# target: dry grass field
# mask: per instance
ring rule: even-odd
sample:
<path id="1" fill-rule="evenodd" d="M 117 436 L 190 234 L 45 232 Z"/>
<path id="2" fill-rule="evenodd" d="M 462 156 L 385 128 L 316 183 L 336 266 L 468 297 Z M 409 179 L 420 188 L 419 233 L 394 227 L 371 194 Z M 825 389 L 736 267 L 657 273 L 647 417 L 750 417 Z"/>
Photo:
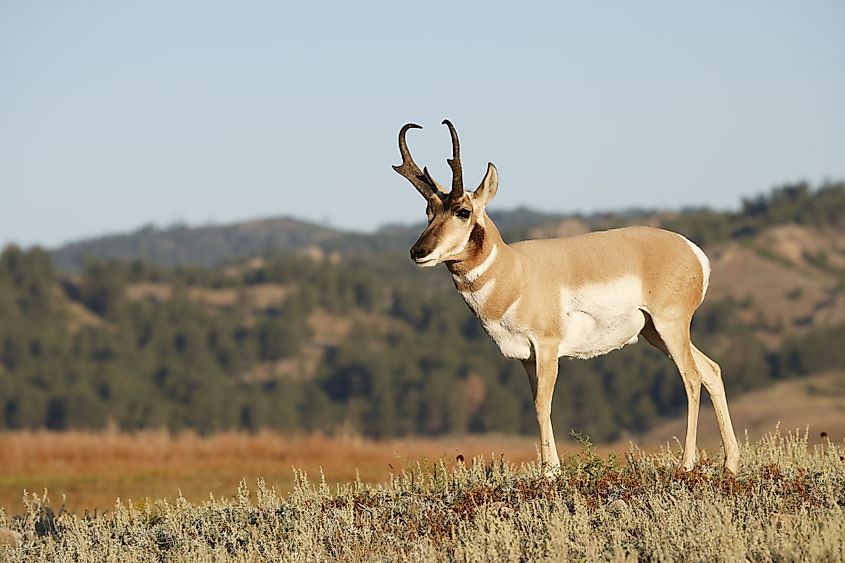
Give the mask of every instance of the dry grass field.
<path id="1" fill-rule="evenodd" d="M 498 436 L 470 436 L 433 439 L 419 438 L 376 442 L 357 438 L 333 438 L 318 436 L 287 437 L 269 432 L 253 434 L 225 433 L 204 437 L 191 433 L 172 434 L 151 431 L 131 434 L 115 432 L 92 433 L 82 432 L 20 432 L 0 434 L 0 505 L 9 515 L 23 512 L 23 490 L 41 494 L 47 490 L 52 503 L 77 514 L 89 510 L 111 510 L 117 497 L 125 500 L 174 499 L 181 493 L 188 500 L 196 502 L 215 496 L 231 495 L 243 478 L 252 483 L 261 478 L 281 492 L 292 490 L 294 476 L 293 468 L 307 472 L 313 478 L 320 478 L 321 470 L 328 483 L 345 483 L 359 478 L 366 483 L 382 483 L 415 462 L 432 463 L 437 459 L 453 465 L 460 454 L 467 461 L 479 455 L 502 457 L 512 463 L 531 461 L 536 457 L 535 440 L 530 437 Z"/>
<path id="2" fill-rule="evenodd" d="M 438 438 L 414 438 L 380 441 L 319 436 L 288 437 L 269 432 L 253 434 L 226 433 L 203 437 L 189 432 L 173 435 L 161 430 L 128 434 L 109 431 L 100 433 L 72 432 L 59 433 L 37 432 L 0 433 L 0 507 L 9 515 L 23 512 L 23 490 L 42 495 L 46 489 L 52 504 L 76 513 L 111 510 L 116 500 L 175 499 L 180 493 L 191 502 L 233 494 L 242 478 L 253 483 L 260 478 L 283 494 L 293 489 L 295 467 L 315 479 L 322 473 L 329 484 L 346 483 L 358 479 L 369 484 L 384 483 L 404 469 L 419 462 L 430 465 L 439 460 L 453 467 L 459 455 L 467 462 L 477 456 L 500 459 L 515 464 L 536 460 L 537 436 L 453 436 Z M 732 399 L 731 410 L 740 442 L 746 433 L 752 443 L 779 425 L 785 431 L 809 428 L 809 443 L 822 443 L 821 431 L 833 442 L 842 444 L 845 439 L 845 371 L 781 382 L 765 389 Z M 631 442 L 648 453 L 667 445 L 678 450 L 679 445 L 674 437 L 684 434 L 684 419 L 667 420 L 643 436 L 632 436 L 613 444 L 598 444 L 598 453 L 622 455 L 630 450 Z M 712 408 L 703 400 L 699 430 L 699 444 L 713 458 L 720 458 L 720 443 Z M 566 441 L 566 429 L 558 429 L 562 457 L 578 450 L 579 445 Z"/>
<path id="3" fill-rule="evenodd" d="M 845 422 L 845 372 L 833 372 L 782 383 L 736 398 L 731 404 L 742 447 L 742 466 L 738 478 L 722 474 L 718 437 L 709 405 L 703 405 L 700 431 L 705 450 L 692 473 L 676 473 L 681 445 L 673 437 L 683 432 L 684 420 L 669 420 L 644 435 L 598 448 L 589 444 L 561 443 L 562 472 L 556 479 L 544 479 L 536 463 L 536 437 L 468 436 L 380 441 L 316 436 L 286 437 L 275 433 L 198 435 L 161 432 L 20 432 L 0 434 L 0 561 L 197 561 L 430 560 L 485 561 L 683 560 L 734 561 L 845 560 Z"/>
<path id="4" fill-rule="evenodd" d="M 842 561 L 845 553 L 845 447 L 830 441 L 810 446 L 804 434 L 775 432 L 754 443 L 742 443 L 743 466 L 738 477 L 723 474 L 717 460 L 705 457 L 689 472 L 677 472 L 678 455 L 670 449 L 648 454 L 636 449 L 624 457 L 598 455 L 588 443 L 577 455 L 566 455 L 559 475 L 546 479 L 535 462 L 517 466 L 497 459 L 457 463 L 412 463 L 388 482 L 373 487 L 358 480 L 334 487 L 298 472 L 292 490 L 286 495 L 263 481 L 245 480 L 228 495 L 195 502 L 182 497 L 171 500 L 120 501 L 102 515 L 80 515 L 60 510 L 55 503 L 30 495 L 24 513 L 11 518 L 0 511 L 0 558 L 10 561 L 363 561 L 639 561 Z"/>

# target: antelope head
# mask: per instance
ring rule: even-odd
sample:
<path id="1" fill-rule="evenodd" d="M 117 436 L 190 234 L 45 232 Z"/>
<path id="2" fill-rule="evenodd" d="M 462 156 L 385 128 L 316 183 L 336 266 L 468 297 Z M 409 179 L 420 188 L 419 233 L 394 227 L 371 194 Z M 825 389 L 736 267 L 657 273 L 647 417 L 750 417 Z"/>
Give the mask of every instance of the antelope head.
<path id="1" fill-rule="evenodd" d="M 411 259 L 420 267 L 431 267 L 443 262 L 465 260 L 474 249 L 470 241 L 483 239 L 483 229 L 487 220 L 485 206 L 495 195 L 498 184 L 497 170 L 492 163 L 488 163 L 487 171 L 480 185 L 473 193 L 464 192 L 459 139 L 456 131 L 449 119 L 441 123 L 449 127 L 452 143 L 452 159 L 446 159 L 452 171 L 452 187 L 449 193 L 431 176 L 426 167 L 421 171 L 412 158 L 406 142 L 406 134 L 409 129 L 422 127 L 412 123 L 404 125 L 399 132 L 399 147 L 403 164 L 393 166 L 394 170 L 407 179 L 427 201 L 426 211 L 428 224 L 410 250 Z"/>

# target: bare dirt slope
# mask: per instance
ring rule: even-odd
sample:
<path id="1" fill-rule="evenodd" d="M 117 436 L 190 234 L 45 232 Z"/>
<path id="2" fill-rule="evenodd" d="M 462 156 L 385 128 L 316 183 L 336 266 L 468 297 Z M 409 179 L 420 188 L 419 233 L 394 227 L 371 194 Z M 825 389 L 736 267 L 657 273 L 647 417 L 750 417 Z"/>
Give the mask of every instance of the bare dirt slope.
<path id="1" fill-rule="evenodd" d="M 834 371 L 815 375 L 804 378 L 780 382 L 760 390 L 746 393 L 731 401 L 729 385 L 728 388 L 729 405 L 738 439 L 743 442 L 746 431 L 752 443 L 779 425 L 783 433 L 799 429 L 803 433 L 808 426 L 810 443 L 822 441 L 821 433 L 826 432 L 829 439 L 841 443 L 845 438 L 845 371 Z M 632 439 L 639 447 L 648 450 L 668 442 L 674 445 L 676 435 L 682 443 L 686 423 L 685 412 L 681 417 L 658 424 L 645 434 Z M 720 446 L 720 439 L 712 407 L 707 399 L 703 398 L 699 423 L 699 446 L 716 453 Z"/>
<path id="2" fill-rule="evenodd" d="M 842 290 L 845 267 L 845 233 L 835 230 L 787 224 L 770 228 L 750 239 L 725 243 L 706 249 L 712 264 L 711 286 L 708 295 L 709 299 L 722 299 L 729 297 L 744 304 L 749 317 L 743 320 L 771 334 L 783 334 L 802 331 L 814 326 L 831 326 L 845 321 L 845 295 Z"/>

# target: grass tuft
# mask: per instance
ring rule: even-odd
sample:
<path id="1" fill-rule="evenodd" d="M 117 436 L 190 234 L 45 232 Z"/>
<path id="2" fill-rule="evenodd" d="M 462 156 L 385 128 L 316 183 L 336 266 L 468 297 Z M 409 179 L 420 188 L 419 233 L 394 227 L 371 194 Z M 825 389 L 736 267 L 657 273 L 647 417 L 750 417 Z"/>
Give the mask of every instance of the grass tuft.
<path id="1" fill-rule="evenodd" d="M 322 477 L 313 482 L 303 471 L 294 470 L 294 487 L 288 495 L 281 495 L 259 478 L 253 485 L 243 480 L 233 496 L 193 503 L 180 496 L 174 501 L 116 502 L 113 511 L 79 515 L 51 506 L 46 495 L 28 495 L 24 514 L 10 518 L 0 512 L 0 553 L 8 561 L 330 560 L 351 561 L 375 559 L 396 561 L 437 560 L 475 561 L 568 560 L 845 560 L 845 468 L 843 447 L 830 442 L 809 447 L 806 435 L 774 432 L 757 443 L 743 445 L 743 467 L 738 477 L 723 473 L 718 462 L 705 456 L 690 472 L 676 471 L 677 459 L 669 450 L 650 455 L 635 450 L 623 458 L 597 455 L 588 441 L 582 441 L 582 451 L 566 459 L 557 478 L 544 478 L 538 463 L 511 464 L 500 458 L 474 458 L 470 464 L 420 461 L 381 485 L 368 485 L 358 480 L 332 487 Z"/>

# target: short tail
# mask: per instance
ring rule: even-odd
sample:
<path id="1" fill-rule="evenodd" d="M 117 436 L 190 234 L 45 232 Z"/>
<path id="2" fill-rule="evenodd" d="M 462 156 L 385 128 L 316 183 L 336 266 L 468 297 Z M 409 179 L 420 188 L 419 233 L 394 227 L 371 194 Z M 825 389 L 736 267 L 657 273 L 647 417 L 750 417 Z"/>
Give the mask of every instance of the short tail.
<path id="1" fill-rule="evenodd" d="M 702 291 L 700 303 L 704 300 L 709 284 L 711 269 L 710 262 L 708 258 L 701 248 L 689 240 L 685 237 L 682 237 L 690 247 L 701 265 L 702 273 Z"/>

